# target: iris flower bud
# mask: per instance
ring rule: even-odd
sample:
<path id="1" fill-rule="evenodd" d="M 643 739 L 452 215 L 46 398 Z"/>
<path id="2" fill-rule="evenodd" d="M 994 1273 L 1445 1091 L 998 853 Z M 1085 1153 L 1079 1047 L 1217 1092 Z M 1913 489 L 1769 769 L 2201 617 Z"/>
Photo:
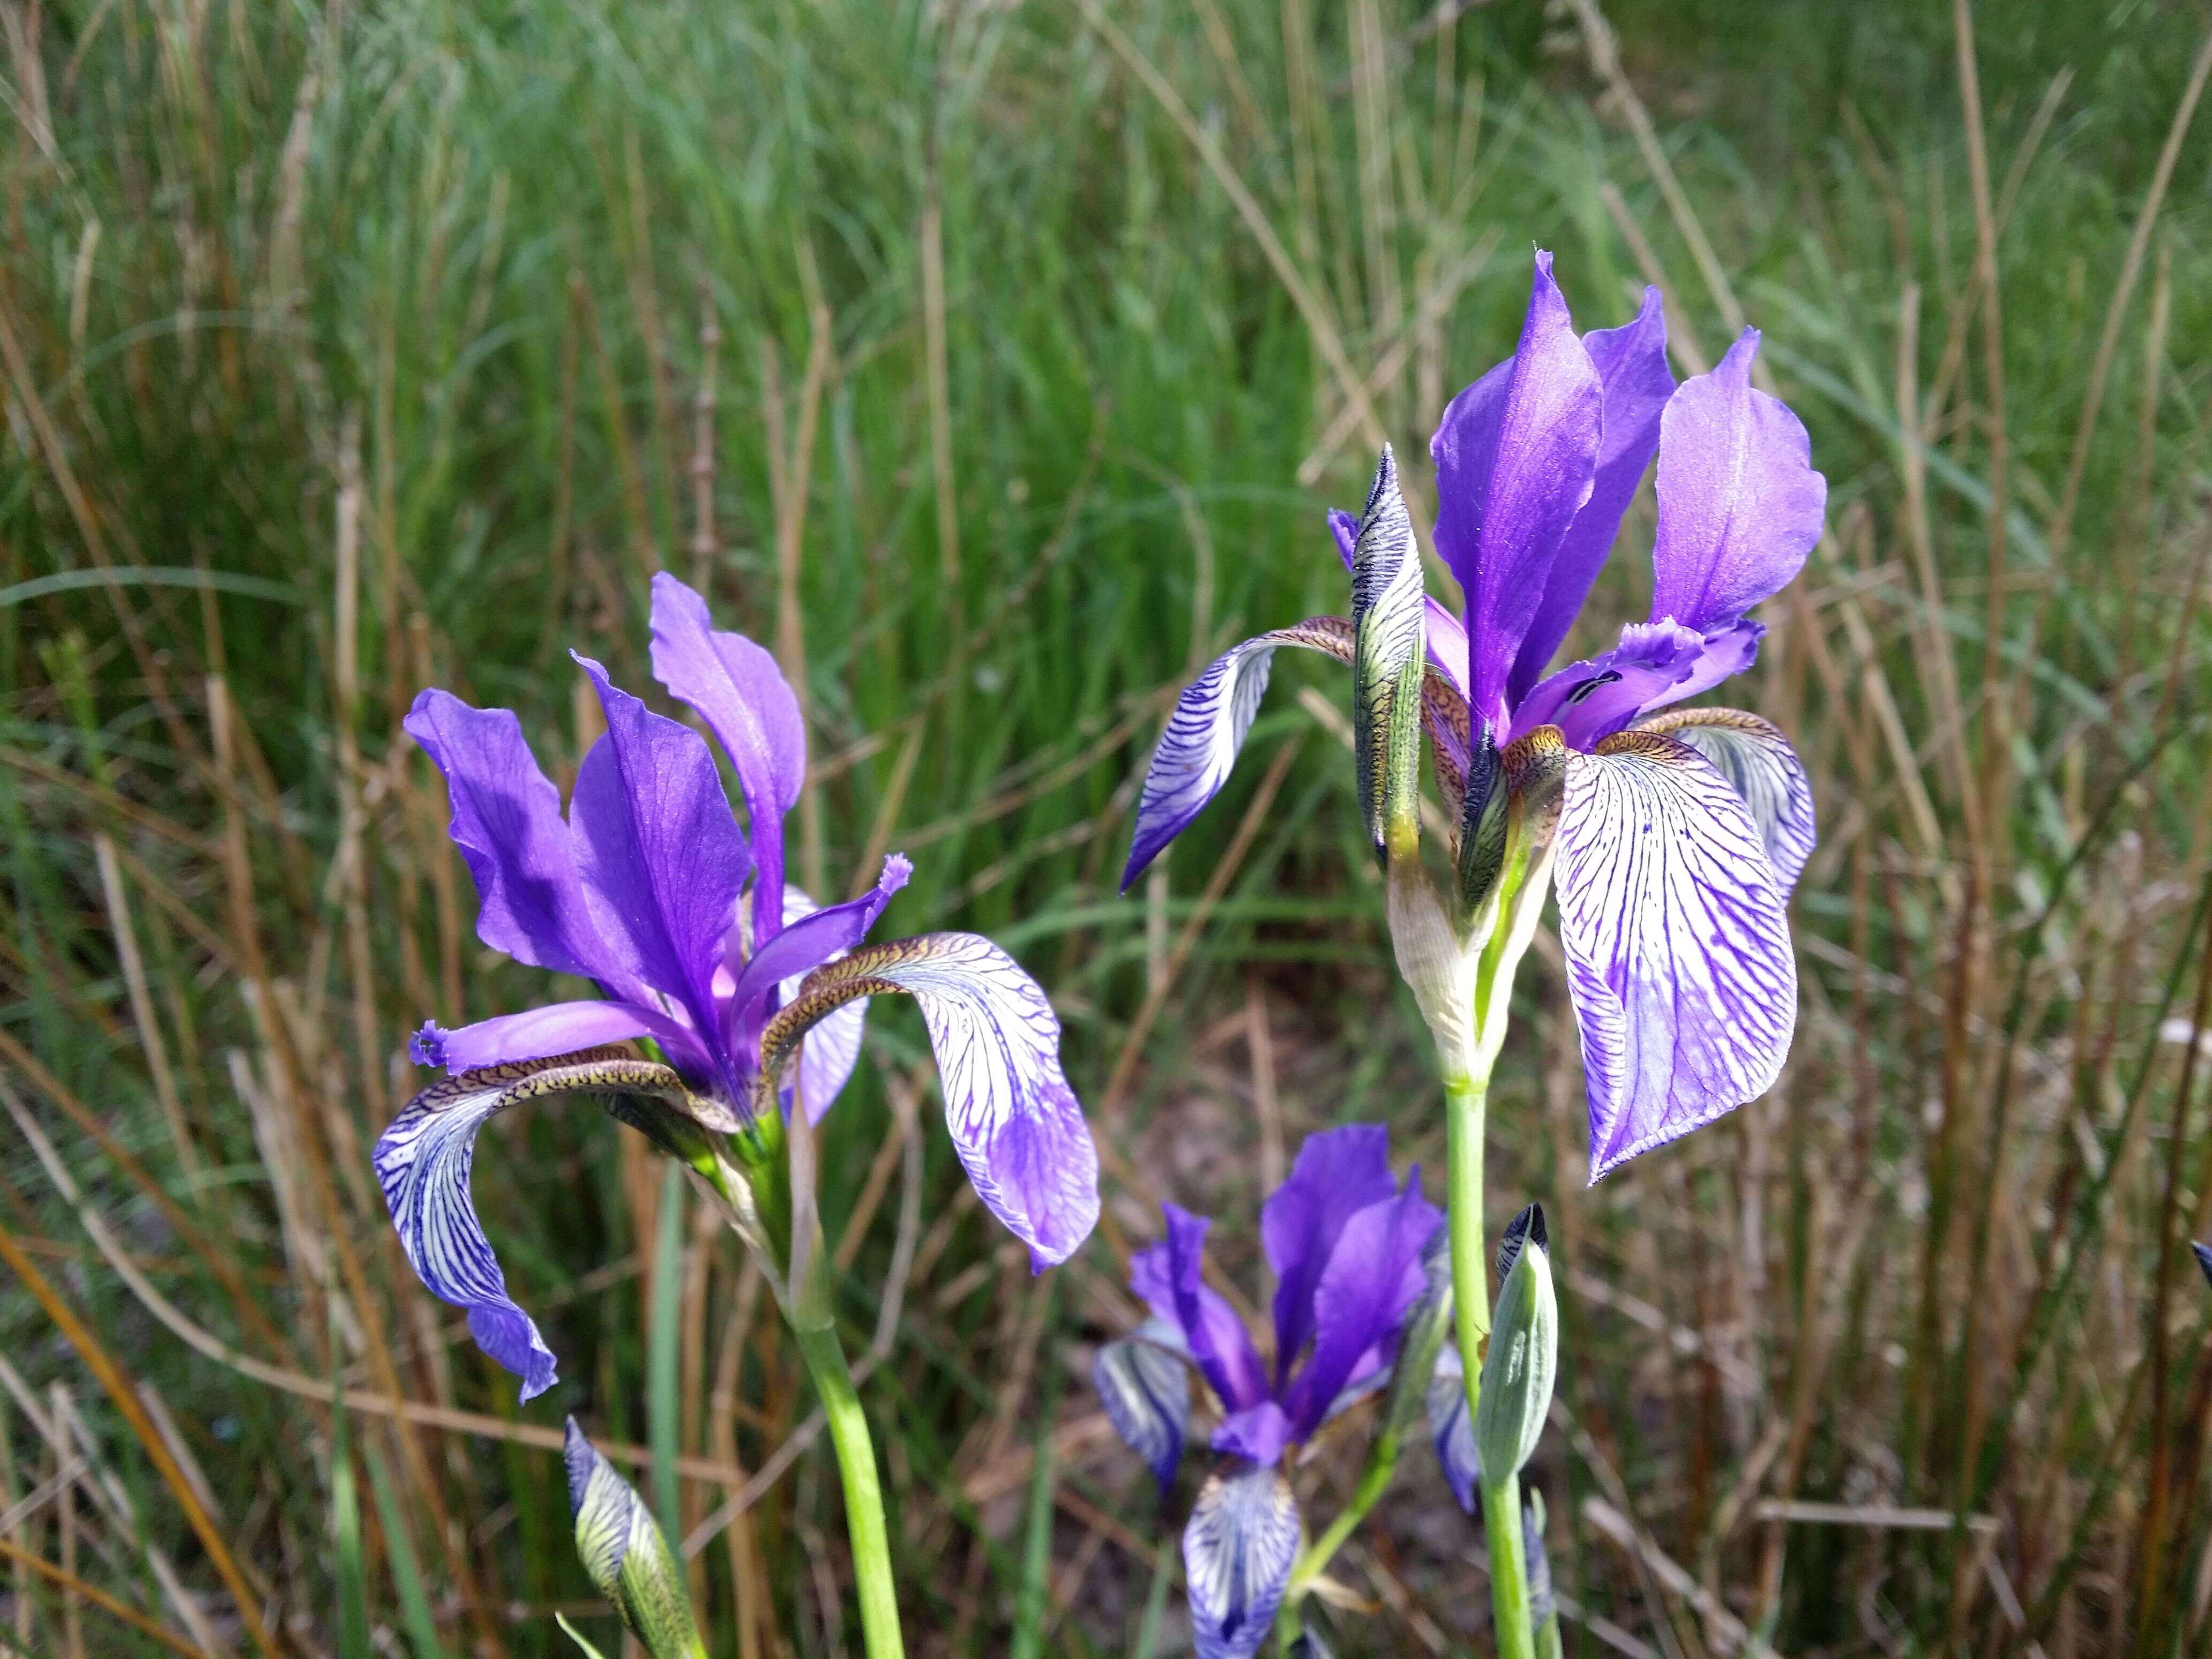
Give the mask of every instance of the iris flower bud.
<path id="1" fill-rule="evenodd" d="M 644 1502 L 599 1454 L 570 1417 L 564 1454 L 579 1554 L 589 1577 L 653 1659 L 707 1659 L 688 1601 L 682 1566 Z"/>
<path id="2" fill-rule="evenodd" d="M 1517 1473 L 1527 1462 L 1541 1435 L 1553 1393 L 1558 1358 L 1558 1310 L 1540 1206 L 1531 1204 L 1509 1228 L 1500 1260 L 1510 1250 L 1511 1259 L 1498 1297 L 1476 1413 L 1475 1437 L 1485 1480 L 1496 1484 Z"/>

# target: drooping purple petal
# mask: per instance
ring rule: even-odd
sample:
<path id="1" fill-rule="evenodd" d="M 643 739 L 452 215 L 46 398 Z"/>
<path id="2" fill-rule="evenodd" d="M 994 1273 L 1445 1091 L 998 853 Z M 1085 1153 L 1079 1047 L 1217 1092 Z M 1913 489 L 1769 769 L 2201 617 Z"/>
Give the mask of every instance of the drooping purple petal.
<path id="1" fill-rule="evenodd" d="M 1661 420 L 1652 614 L 1708 634 L 1720 631 L 1794 578 L 1821 532 L 1826 481 L 1809 463 L 1809 440 L 1802 423 L 1785 404 L 1749 384 L 1759 331 L 1747 329 L 1713 371 L 1685 382 L 1669 400 Z"/>
<path id="2" fill-rule="evenodd" d="M 719 1064 L 727 1056 L 711 988 L 728 927 L 750 866 L 744 842 L 732 815 L 712 756 L 696 732 L 648 710 L 641 702 L 612 685 L 598 662 L 578 657 L 598 691 L 608 727 L 580 766 L 571 805 L 572 829 L 578 841 L 586 898 L 603 935 L 624 952 L 639 979 L 677 1001 Z"/>
<path id="3" fill-rule="evenodd" d="M 1166 1241 L 1132 1257 L 1130 1286 L 1159 1316 L 1180 1326 L 1194 1361 L 1231 1414 L 1256 1405 L 1268 1395 L 1265 1375 L 1248 1329 L 1224 1298 L 1203 1283 L 1203 1243 L 1211 1223 L 1170 1203 L 1163 1206 L 1166 1224 Z"/>
<path id="4" fill-rule="evenodd" d="M 1508 702 L 1516 706 L 1566 637 L 1612 546 L 1624 514 L 1658 446 L 1661 413 L 1676 386 L 1667 358 L 1663 305 L 1657 288 L 1646 288 L 1638 317 L 1620 329 L 1591 331 L 1582 340 L 1601 384 L 1601 435 L 1591 493 L 1563 538 L 1540 599 L 1516 658 L 1507 687 Z"/>
<path id="5" fill-rule="evenodd" d="M 586 907 L 568 825 L 562 817 L 557 790 L 539 769 L 512 711 L 476 709 L 443 690 L 433 687 L 420 693 L 402 724 L 447 778 L 452 811 L 449 833 L 461 852 L 479 894 L 478 935 L 485 945 L 523 963 L 580 977 L 605 977 L 609 954 Z"/>
<path id="6" fill-rule="evenodd" d="M 1435 545 L 1466 590 L 1472 709 L 1497 732 L 1505 730 L 1507 682 L 1566 531 L 1591 494 L 1601 440 L 1602 391 L 1597 370 L 1572 328 L 1567 307 L 1553 278 L 1550 255 L 1537 253 L 1529 307 L 1516 354 L 1460 394 L 1448 408 L 1431 441 L 1438 495 Z"/>
<path id="7" fill-rule="evenodd" d="M 1162 850 L 1197 817 L 1225 782 L 1257 711 L 1267 683 L 1273 651 L 1281 645 L 1297 645 L 1324 652 L 1348 663 L 1352 653 L 1352 625 L 1340 617 L 1318 618 L 1242 641 L 1218 657 L 1182 694 L 1151 759 L 1136 814 L 1132 848 L 1121 885 L 1125 892 Z"/>
<path id="8" fill-rule="evenodd" d="M 532 1066 L 509 1066 L 445 1079 L 414 1097 L 379 1136 L 371 1158 L 404 1254 L 427 1287 L 447 1304 L 465 1310 L 472 1337 L 487 1354 L 521 1379 L 524 1401 L 544 1391 L 555 1381 L 556 1361 L 535 1325 L 508 1295 L 501 1269 L 475 1212 L 469 1188 L 477 1131 L 497 1111 L 530 1099 L 568 1091 L 620 1090 L 689 1105 L 681 1081 L 669 1068 L 607 1051 L 579 1053 Z"/>
<path id="9" fill-rule="evenodd" d="M 1272 1400 L 1266 1400 L 1228 1416 L 1211 1437 L 1212 1449 L 1259 1464 L 1272 1465 L 1278 1462 L 1292 1437 L 1292 1425 L 1279 1406 Z"/>
<path id="10" fill-rule="evenodd" d="M 891 898 L 909 880 L 913 866 L 902 854 L 886 857 L 877 884 L 860 897 L 832 906 L 811 908 L 803 916 L 793 917 L 791 903 L 784 900 L 785 925 L 781 932 L 759 945 L 735 981 L 730 1000 L 732 1017 L 741 1024 L 761 1011 L 784 981 L 798 978 L 860 943 Z"/>
<path id="11" fill-rule="evenodd" d="M 1296 1438 L 1304 1439 L 1322 1422 L 1363 1358 L 1389 1341 L 1427 1285 L 1421 1254 L 1443 1219 L 1442 1212 L 1422 1197 L 1418 1168 L 1410 1174 L 1402 1194 L 1367 1206 L 1346 1220 L 1314 1292 L 1315 1339 L 1310 1354 L 1281 1400 Z"/>
<path id="12" fill-rule="evenodd" d="M 1033 1263 L 1040 1267 L 1066 1260 L 1088 1236 L 1098 1215 L 1097 1150 L 1058 1060 L 1060 1024 L 1044 992 L 1004 951 L 976 934 L 939 933 L 860 947 L 815 971 L 762 1032 L 761 1062 L 769 1076 L 775 1075 L 805 1033 L 831 1011 L 859 997 L 893 991 L 911 994 L 920 1006 L 940 1073 L 946 1127 L 978 1196 L 1008 1229 L 1030 1246 Z"/>
<path id="13" fill-rule="evenodd" d="M 783 924 L 783 819 L 803 788 L 806 766 L 805 731 L 797 700 L 770 653 L 739 634 L 714 629 L 705 599 L 678 579 L 664 571 L 653 577 L 652 608 L 652 661 L 654 675 L 671 693 L 690 706 L 705 720 L 737 772 L 749 814 L 749 842 L 757 875 L 753 900 L 755 937 L 765 940 Z"/>
<path id="14" fill-rule="evenodd" d="M 1606 739 L 1592 755 L 1570 754 L 1556 846 L 1559 933 L 1580 1032 L 1591 1114 L 1590 1161 L 1593 1180 L 1642 1152 L 1685 1133 L 1765 1091 L 1778 1076 L 1795 1028 L 1797 977 L 1778 881 L 1744 801 L 1704 757 L 1672 736 L 1634 729 Z"/>
<path id="15" fill-rule="evenodd" d="M 1301 1534 L 1298 1509 L 1289 1482 L 1278 1468 L 1241 1463 L 1208 1478 L 1183 1536 L 1183 1554 L 1197 1659 L 1249 1659 L 1267 1639 L 1294 1564 Z"/>
<path id="16" fill-rule="evenodd" d="M 1346 1223 L 1356 1212 L 1395 1197 L 1399 1190 L 1388 1166 L 1387 1129 L 1380 1125 L 1354 1124 L 1310 1135 L 1301 1146 L 1289 1177 L 1264 1201 L 1261 1215 L 1263 1250 L 1278 1281 L 1273 1308 L 1276 1340 L 1275 1381 L 1279 1389 L 1314 1334 L 1314 1293 Z"/>
<path id="17" fill-rule="evenodd" d="M 1424 627 L 1428 660 L 1442 672 L 1463 700 L 1468 695 L 1467 632 L 1462 620 L 1433 598 L 1424 593 Z M 1358 524 L 1357 518 L 1339 509 L 1328 510 L 1328 523 L 1347 573 L 1351 573 L 1354 563 Z"/>
<path id="18" fill-rule="evenodd" d="M 1267 1386 L 1249 1333 L 1226 1297 L 1206 1283 L 1206 1221 L 1168 1203 L 1168 1240 L 1128 1258 L 1128 1285 L 1154 1314 L 1179 1329 L 1191 1358 L 1227 1411 L 1241 1411 L 1267 1396 Z"/>
<path id="19" fill-rule="evenodd" d="M 1638 729 L 1662 732 L 1691 746 L 1711 763 L 1744 800 L 1786 897 L 1793 889 L 1816 843 L 1816 824 L 1810 785 L 1802 763 L 1780 730 L 1758 715 L 1727 708 L 1703 708 L 1660 714 L 1642 724 Z"/>
<path id="20" fill-rule="evenodd" d="M 673 1065 L 699 1073 L 711 1073 L 711 1061 L 693 1032 L 672 1018 L 635 1005 L 611 1001 L 574 1001 L 548 1005 L 516 1014 L 495 1017 L 450 1030 L 430 1028 L 419 1048 L 427 1063 L 443 1066 L 453 1073 L 565 1054 L 639 1037 L 650 1037 L 660 1043 Z"/>
<path id="21" fill-rule="evenodd" d="M 1471 1415 L 1468 1411 L 1463 1363 L 1454 1335 L 1440 1348 L 1436 1369 L 1426 1392 L 1426 1412 L 1432 1442 L 1445 1478 L 1463 1510 L 1474 1515 L 1481 1473 Z"/>
<path id="22" fill-rule="evenodd" d="M 1188 1433 L 1189 1410 L 1188 1352 L 1178 1323 L 1157 1317 L 1145 1322 L 1130 1337 L 1103 1345 L 1094 1360 L 1091 1377 L 1108 1417 L 1121 1439 L 1146 1461 L 1156 1476 L 1164 1498 L 1173 1483 Z"/>

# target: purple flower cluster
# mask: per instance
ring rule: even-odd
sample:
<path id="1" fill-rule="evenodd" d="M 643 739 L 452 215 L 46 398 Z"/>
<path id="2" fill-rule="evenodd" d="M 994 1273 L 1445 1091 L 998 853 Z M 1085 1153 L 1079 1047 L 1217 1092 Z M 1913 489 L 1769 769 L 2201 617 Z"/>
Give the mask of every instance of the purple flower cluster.
<path id="1" fill-rule="evenodd" d="M 1006 952 L 977 935 L 946 933 L 866 945 L 864 937 L 911 869 L 895 854 L 864 896 L 824 908 L 786 883 L 782 823 L 805 778 L 805 741 L 797 702 L 768 653 L 747 638 L 714 629 L 701 596 L 665 573 L 653 581 L 652 665 L 658 679 L 704 721 L 736 773 L 748 820 L 741 830 L 706 741 L 612 684 L 599 664 L 580 656 L 607 724 L 580 768 L 567 817 L 509 710 L 474 708 L 440 689 L 421 693 L 404 726 L 447 779 L 452 832 L 479 890 L 478 937 L 522 963 L 592 981 L 601 994 L 443 1030 L 427 1024 L 412 1044 L 415 1059 L 454 1074 L 413 1099 L 378 1139 L 374 1164 L 409 1260 L 434 1294 L 466 1310 L 479 1346 L 523 1380 L 526 1401 L 551 1385 L 555 1364 L 536 1327 L 513 1301 L 474 1212 L 467 1182 L 476 1131 L 502 1107 L 562 1088 L 659 1097 L 702 1133 L 736 1132 L 772 1111 L 802 1109 L 811 1123 L 829 1109 L 856 1066 L 867 996 L 899 991 L 918 1000 L 943 1077 L 946 1127 L 978 1195 L 1042 1265 L 1064 1261 L 1086 1237 L 1098 1216 L 1096 1150 L 1058 1060 L 1059 1025 L 1043 991 Z M 667 1064 L 640 1062 L 606 1045 L 647 1038 Z"/>
<path id="2" fill-rule="evenodd" d="M 1821 532 L 1826 491 L 1801 423 L 1784 404 L 1750 384 L 1759 336 L 1748 329 L 1713 370 L 1677 385 L 1667 364 L 1663 312 L 1656 289 L 1626 326 L 1577 336 L 1547 255 L 1540 254 L 1517 349 L 1452 400 L 1431 441 L 1438 502 L 1434 544 L 1466 597 L 1461 617 L 1429 599 L 1425 626 L 1431 666 L 1423 712 L 1439 780 L 1470 833 L 1491 779 L 1522 775 L 1522 757 L 1556 755 L 1562 793 L 1551 846 L 1565 951 L 1589 1085 L 1593 1177 L 1760 1094 L 1775 1080 L 1794 1032 L 1797 988 L 1785 903 L 1814 843 L 1811 793 L 1797 756 L 1770 722 L 1735 710 L 1677 707 L 1751 665 L 1765 629 L 1747 613 L 1795 578 Z M 1352 624 L 1315 618 L 1233 646 L 1184 692 L 1155 752 L 1141 799 L 1125 886 L 1192 821 L 1223 785 L 1256 712 L 1274 648 L 1294 644 L 1351 659 Z M 1652 606 L 1607 650 L 1549 674 L 1655 454 L 1656 509 Z M 1348 565 L 1358 526 L 1338 513 L 1330 524 Z"/>

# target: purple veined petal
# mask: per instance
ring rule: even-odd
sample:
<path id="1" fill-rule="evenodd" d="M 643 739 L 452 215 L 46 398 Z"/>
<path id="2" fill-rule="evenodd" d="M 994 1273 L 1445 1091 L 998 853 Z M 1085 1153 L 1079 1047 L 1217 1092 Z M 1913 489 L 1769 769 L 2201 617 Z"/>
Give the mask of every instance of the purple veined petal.
<path id="1" fill-rule="evenodd" d="M 892 897 L 909 879 L 913 866 L 902 854 L 887 856 L 876 884 L 859 898 L 829 907 L 811 906 L 798 915 L 788 896 L 783 902 L 783 929 L 759 945 L 734 981 L 728 1003 L 735 1049 L 747 1053 L 784 988 L 823 963 L 848 952 L 862 939 Z M 818 1121 L 818 1113 L 810 1112 L 810 1121 Z"/>
<path id="2" fill-rule="evenodd" d="M 1673 623 L 1626 624 L 1617 646 L 1594 658 L 1571 664 L 1540 682 L 1516 709 L 1510 735 L 1516 739 L 1543 725 L 1557 725 L 1571 747 L 1587 749 L 1601 738 L 1626 726 L 1655 700 L 1662 697 L 1695 669 L 1707 645 L 1703 635 Z"/>
<path id="3" fill-rule="evenodd" d="M 1035 1267 L 1065 1261 L 1091 1232 L 1099 1214 L 1097 1153 L 1076 1097 L 1060 1067 L 1058 1020 L 1042 989 L 1003 950 L 977 934 L 939 933 L 860 947 L 808 975 L 796 998 L 769 1021 L 760 1041 L 763 1077 L 773 1082 L 807 1029 L 836 1008 L 862 996 L 894 992 L 912 995 L 920 1006 L 940 1073 L 946 1127 L 976 1194 L 1003 1224 L 1030 1246 Z"/>
<path id="4" fill-rule="evenodd" d="M 478 936 L 485 945 L 526 963 L 581 977 L 606 979 L 610 956 L 586 905 L 568 825 L 562 817 L 557 791 L 537 765 L 514 714 L 504 709 L 477 710 L 441 689 L 420 692 L 402 724 L 447 779 L 452 811 L 449 831 L 467 865 L 479 895 Z"/>
<path id="5" fill-rule="evenodd" d="M 726 933 L 751 866 L 744 839 L 732 815 L 712 756 L 699 735 L 611 684 L 600 664 L 578 656 L 598 692 L 608 727 L 580 766 L 571 805 L 571 825 L 579 847 L 586 896 L 603 935 L 625 952 L 638 979 L 678 1002 L 719 1064 L 728 1058 L 712 987 Z"/>
<path id="6" fill-rule="evenodd" d="M 1315 1338 L 1310 1355 L 1292 1379 L 1282 1399 L 1296 1438 L 1304 1439 L 1320 1425 L 1364 1356 L 1391 1340 L 1428 1285 L 1422 1255 L 1443 1215 L 1421 1194 L 1419 1170 L 1410 1172 L 1403 1193 L 1360 1210 L 1346 1222 L 1314 1292 Z"/>
<path id="7" fill-rule="evenodd" d="M 698 593 L 665 571 L 653 581 L 651 657 L 654 675 L 668 690 L 701 714 L 736 770 L 748 810 L 750 847 L 757 874 L 753 899 L 756 937 L 765 940 L 783 924 L 783 819 L 803 788 L 806 766 L 805 730 L 797 700 L 770 652 L 739 634 L 714 629 L 707 604 Z"/>
<path id="8" fill-rule="evenodd" d="M 570 1091 L 613 1091 L 650 1095 L 687 1107 L 690 1099 L 678 1075 L 666 1067 L 608 1050 L 592 1050 L 532 1066 L 503 1066 L 443 1079 L 414 1097 L 378 1137 L 372 1161 L 405 1255 L 427 1287 L 444 1302 L 465 1310 L 471 1335 L 484 1352 L 524 1381 L 520 1396 L 526 1402 L 551 1386 L 556 1363 L 534 1323 L 509 1297 L 503 1275 L 474 1210 L 469 1186 L 477 1132 L 495 1112 L 530 1099 Z"/>
<path id="9" fill-rule="evenodd" d="M 1535 613 L 1520 645 L 1507 685 L 1508 702 L 1516 707 L 1565 639 L 1615 539 L 1623 514 L 1658 447 L 1661 414 L 1676 385 L 1668 364 L 1663 303 L 1657 288 L 1646 288 L 1638 317 L 1620 329 L 1591 331 L 1582 338 L 1601 384 L 1601 434 L 1592 489 L 1563 538 Z"/>
<path id="10" fill-rule="evenodd" d="M 1597 369 L 1574 331 L 1547 253 L 1538 252 L 1528 313 L 1516 353 L 1452 400 L 1431 441 L 1438 495 L 1435 544 L 1466 592 L 1472 709 L 1495 732 L 1506 729 L 1508 678 L 1537 609 L 1564 536 L 1591 494 L 1601 446 L 1602 390 Z"/>
<path id="11" fill-rule="evenodd" d="M 1159 1318 L 1176 1327 L 1192 1358 L 1230 1414 L 1246 1408 L 1268 1396 L 1265 1375 L 1246 1327 L 1227 1300 L 1203 1283 L 1203 1239 L 1210 1223 L 1170 1204 L 1165 1206 L 1168 1240 L 1135 1254 L 1130 1263 L 1130 1287 Z"/>
<path id="12" fill-rule="evenodd" d="M 1826 490 L 1825 477 L 1809 465 L 1809 441 L 1802 422 L 1783 402 L 1751 386 L 1750 374 L 1759 334 L 1747 328 L 1715 369 L 1683 383 L 1668 402 L 1661 421 L 1652 618 L 1668 617 L 1706 634 L 1720 631 L 1794 579 L 1822 531 Z"/>
<path id="13" fill-rule="evenodd" d="M 1470 1414 L 1468 1411 L 1463 1362 L 1455 1336 L 1449 1337 L 1439 1352 L 1437 1365 L 1426 1391 L 1426 1412 L 1431 1439 L 1443 1472 L 1462 1510 L 1474 1515 L 1482 1473 Z"/>
<path id="14" fill-rule="evenodd" d="M 513 1015 L 499 1016 L 449 1030 L 428 1024 L 413 1045 L 420 1063 L 442 1066 L 453 1073 L 550 1058 L 640 1037 L 651 1037 L 660 1044 L 675 1066 L 711 1077 L 712 1062 L 693 1031 L 669 1016 L 631 1004 L 611 1001 L 575 1001 L 549 1005 Z"/>
<path id="15" fill-rule="evenodd" d="M 1357 1212 L 1395 1198 L 1399 1188 L 1388 1167 L 1387 1131 L 1382 1125 L 1354 1124 L 1312 1134 L 1303 1142 L 1289 1176 L 1262 1204 L 1261 1222 L 1263 1251 L 1278 1282 L 1272 1309 L 1276 1337 L 1275 1384 L 1279 1390 L 1314 1335 L 1314 1293 L 1346 1223 Z"/>
<path id="16" fill-rule="evenodd" d="M 1173 1483 L 1188 1435 L 1189 1412 L 1188 1355 L 1179 1325 L 1157 1316 L 1144 1322 L 1130 1337 L 1103 1344 L 1093 1361 L 1092 1379 L 1107 1416 L 1121 1439 L 1149 1464 L 1158 1483 L 1164 1501 Z"/>
<path id="17" fill-rule="evenodd" d="M 1580 1034 L 1589 1101 L 1592 1181 L 1644 1151 L 1684 1134 L 1765 1091 L 1779 1073 L 1795 1030 L 1796 970 L 1779 885 L 1746 804 L 1708 760 L 1673 736 L 1633 729 L 1606 739 L 1595 753 L 1568 755 L 1556 850 L 1560 939 Z"/>
<path id="18" fill-rule="evenodd" d="M 1645 713 L 1678 703 L 1711 690 L 1735 675 L 1747 671 L 1756 662 L 1759 648 L 1767 631 L 1765 624 L 1746 617 L 1707 636 L 1680 677 L 1657 691 L 1643 707 Z M 1669 625 L 1662 623 L 1648 625 L 1662 629 Z"/>
<path id="19" fill-rule="evenodd" d="M 1281 1408 L 1273 1400 L 1265 1400 L 1229 1416 L 1216 1430 L 1210 1443 L 1213 1449 L 1258 1464 L 1273 1465 L 1279 1462 L 1291 1439 L 1291 1424 Z"/>
<path id="20" fill-rule="evenodd" d="M 1637 729 L 1666 733 L 1695 749 L 1718 770 L 1746 803 L 1785 898 L 1793 890 L 1817 842 L 1816 825 L 1811 788 L 1803 765 L 1781 730 L 1758 715 L 1727 708 L 1704 708 L 1662 714 L 1641 723 Z"/>
<path id="21" fill-rule="evenodd" d="M 1183 1556 L 1197 1659 L 1249 1659 L 1267 1639 L 1291 1573 L 1300 1541 L 1300 1516 L 1289 1481 L 1279 1468 L 1239 1463 L 1207 1479 L 1183 1535 Z"/>
<path id="22" fill-rule="evenodd" d="M 1424 593 L 1424 629 L 1429 662 L 1438 668 L 1463 701 L 1468 696 L 1467 632 L 1462 619 L 1432 597 Z M 1358 520 L 1339 509 L 1329 509 L 1327 519 L 1341 559 L 1349 574 L 1354 565 Z"/>

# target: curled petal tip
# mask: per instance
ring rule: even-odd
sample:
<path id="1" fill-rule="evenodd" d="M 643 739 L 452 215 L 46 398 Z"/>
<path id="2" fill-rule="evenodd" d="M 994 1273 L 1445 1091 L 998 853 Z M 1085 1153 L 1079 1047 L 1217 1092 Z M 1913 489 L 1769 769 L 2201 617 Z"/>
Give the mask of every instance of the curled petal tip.
<path id="1" fill-rule="evenodd" d="M 445 1066 L 445 1031 L 433 1020 L 426 1019 L 422 1027 L 409 1037 L 409 1055 L 412 1063 L 419 1066 L 434 1067 Z"/>

